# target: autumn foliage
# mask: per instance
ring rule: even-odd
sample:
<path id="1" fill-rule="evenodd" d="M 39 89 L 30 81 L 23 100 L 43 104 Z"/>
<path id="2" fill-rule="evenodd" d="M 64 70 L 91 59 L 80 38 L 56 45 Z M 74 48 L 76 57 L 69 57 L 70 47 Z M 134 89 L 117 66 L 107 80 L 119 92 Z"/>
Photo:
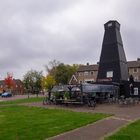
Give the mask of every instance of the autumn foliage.
<path id="1" fill-rule="evenodd" d="M 42 88 L 46 90 L 51 90 L 52 88 L 55 84 L 56 83 L 54 78 L 50 75 L 46 75 L 48 76 L 42 78 Z"/>
<path id="2" fill-rule="evenodd" d="M 6 86 L 7 86 L 8 89 L 12 89 L 14 87 L 14 83 L 13 76 L 11 74 L 7 73 L 7 76 L 4 81 Z"/>

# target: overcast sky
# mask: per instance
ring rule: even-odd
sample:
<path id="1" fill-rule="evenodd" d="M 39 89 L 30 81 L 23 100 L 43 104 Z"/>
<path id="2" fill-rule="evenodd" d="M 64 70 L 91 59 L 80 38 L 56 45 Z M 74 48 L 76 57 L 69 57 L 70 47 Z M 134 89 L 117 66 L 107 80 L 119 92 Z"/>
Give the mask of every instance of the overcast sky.
<path id="1" fill-rule="evenodd" d="M 140 55 L 140 0 L 0 0 L 0 80 L 7 76 L 6 75 L 7 72 L 13 73 L 14 78 L 18 78 L 22 79 L 23 76 L 27 71 L 32 69 L 40 71 L 41 70 L 45 71 L 44 65 L 48 64 L 48 62 L 55 59 L 66 64 L 85 64 L 88 62 L 91 64 L 97 63 L 99 61 L 102 44 L 103 37 L 104 33 L 104 23 L 110 20 L 117 20 L 121 25 L 121 33 L 123 41 L 124 48 L 126 53 L 127 60 L 136 60 Z"/>

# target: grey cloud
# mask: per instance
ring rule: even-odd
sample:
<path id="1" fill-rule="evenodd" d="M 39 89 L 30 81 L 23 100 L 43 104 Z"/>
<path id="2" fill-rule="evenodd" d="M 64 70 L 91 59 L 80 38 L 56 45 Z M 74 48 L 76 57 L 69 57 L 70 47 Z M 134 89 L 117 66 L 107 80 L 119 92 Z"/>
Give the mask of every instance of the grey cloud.
<path id="1" fill-rule="evenodd" d="M 121 25 L 121 31 L 125 49 L 128 60 L 136 59 L 139 55 L 139 45 L 140 43 L 139 38 L 140 30 L 139 26 L 140 22 L 139 16 L 137 13 L 139 12 L 140 4 L 139 0 L 123 0 L 125 1 L 117 0 L 112 1 L 110 0 L 94 0 L 96 1 L 90 0 L 32 0 L 6 0 L 4 1 L 0 1 L 0 60 L 1 67 L 0 72 L 0 76 L 5 76 L 6 72 L 12 71 L 16 78 L 21 78 L 28 70 L 33 69 L 41 70 L 44 69 L 44 65 L 50 61 L 56 59 L 62 62 L 71 64 L 76 63 L 95 63 L 99 60 L 102 43 L 103 38 L 104 30 L 103 24 L 111 19 L 115 19 L 119 21 Z"/>

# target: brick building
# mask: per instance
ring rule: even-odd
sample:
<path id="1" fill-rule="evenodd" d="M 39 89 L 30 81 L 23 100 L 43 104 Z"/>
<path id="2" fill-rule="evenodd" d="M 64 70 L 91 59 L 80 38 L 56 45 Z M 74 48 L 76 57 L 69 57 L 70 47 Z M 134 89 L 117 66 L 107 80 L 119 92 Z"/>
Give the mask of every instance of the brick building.
<path id="1" fill-rule="evenodd" d="M 14 82 L 13 86 L 14 84 L 13 88 L 12 92 L 14 92 L 12 93 L 16 95 L 20 95 L 24 94 L 24 86 L 22 81 L 18 79 L 14 79 L 13 82 Z M 6 92 L 7 88 L 7 87 L 3 79 L 2 81 L 1 79 L 0 84 L 0 92 L 3 92 L 4 89 Z"/>
<path id="2" fill-rule="evenodd" d="M 137 61 L 128 61 L 128 67 L 129 75 L 133 75 L 134 79 L 134 81 L 140 82 L 140 58 L 137 58 Z"/>
<path id="3" fill-rule="evenodd" d="M 70 84 L 80 83 L 89 82 L 96 82 L 98 71 L 98 70 L 99 65 L 97 64 L 91 65 L 90 66 L 88 62 L 87 65 L 81 65 L 78 69 L 75 75 L 73 75 L 70 81 Z M 127 62 L 128 66 L 128 69 L 129 75 L 133 75 L 134 79 L 134 81 L 140 82 L 140 58 L 139 58 L 135 61 L 129 61 Z"/>
<path id="4" fill-rule="evenodd" d="M 75 75 L 74 74 L 69 82 L 69 84 L 78 84 L 86 82 L 96 82 L 96 80 L 98 72 L 98 64 L 90 65 L 89 64 L 88 62 L 87 65 L 83 65 L 79 66 L 79 67 Z"/>

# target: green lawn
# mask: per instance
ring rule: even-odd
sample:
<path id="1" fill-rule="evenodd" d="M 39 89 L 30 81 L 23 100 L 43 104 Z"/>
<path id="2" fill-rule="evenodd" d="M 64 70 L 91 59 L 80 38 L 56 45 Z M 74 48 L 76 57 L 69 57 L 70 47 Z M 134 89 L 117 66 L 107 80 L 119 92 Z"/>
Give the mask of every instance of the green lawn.
<path id="1" fill-rule="evenodd" d="M 0 106 L 0 140 L 44 140 L 44 139 L 61 133 L 67 131 L 77 128 L 104 118 L 109 116 L 110 115 L 100 114 L 84 113 L 68 111 L 63 110 L 51 109 L 46 109 L 39 107 L 30 107 L 14 105 L 10 106 L 11 105 L 7 106 Z"/>
<path id="2" fill-rule="evenodd" d="M 104 139 L 107 140 L 140 140 L 140 120 L 137 120 L 139 121 L 134 121 L 136 122 L 132 123 L 125 127 L 121 129 L 119 130 L 121 131 L 119 131 L 113 135 L 107 138 Z"/>
<path id="3" fill-rule="evenodd" d="M 36 102 L 43 101 L 43 97 L 33 97 L 31 98 L 19 99 L 11 101 L 2 101 L 1 100 L 0 105 L 2 105 L 14 104 L 25 103 Z"/>

